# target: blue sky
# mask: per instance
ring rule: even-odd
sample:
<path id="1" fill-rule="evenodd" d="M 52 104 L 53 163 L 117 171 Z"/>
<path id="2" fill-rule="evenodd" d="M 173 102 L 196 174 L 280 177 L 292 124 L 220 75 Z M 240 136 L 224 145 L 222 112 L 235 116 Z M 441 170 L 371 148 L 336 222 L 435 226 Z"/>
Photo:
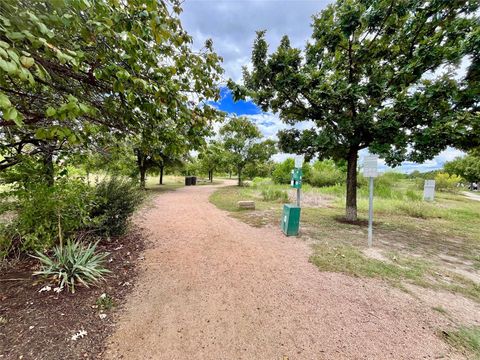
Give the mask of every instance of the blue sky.
<path id="1" fill-rule="evenodd" d="M 242 66 L 249 65 L 252 46 L 256 30 L 267 29 L 266 39 L 273 50 L 277 47 L 282 36 L 286 34 L 290 37 L 292 45 L 303 49 L 311 34 L 310 24 L 312 15 L 319 12 L 331 2 L 326 0 L 186 0 L 183 4 L 182 22 L 184 27 L 194 39 L 194 46 L 200 49 L 208 38 L 213 40 L 215 51 L 224 58 L 223 65 L 225 70 L 224 85 L 229 78 L 239 83 L 242 77 Z M 247 117 L 259 127 L 265 137 L 275 139 L 278 131 L 288 127 L 279 118 L 278 114 L 263 112 L 251 101 L 234 102 L 227 88 L 222 87 L 220 101 L 213 104 L 220 109 L 230 114 L 243 115 Z M 449 148 L 433 159 L 422 164 L 404 163 L 398 170 L 405 172 L 410 172 L 414 170 L 427 171 L 441 168 L 445 162 L 463 154 L 458 150 Z M 289 154 L 278 154 L 274 156 L 274 161 L 283 161 Z M 306 122 L 296 126 L 301 129 L 309 127 L 310 123 Z M 386 166 L 380 161 L 382 170 L 387 170 Z M 366 152 L 360 154 L 360 161 Z"/>

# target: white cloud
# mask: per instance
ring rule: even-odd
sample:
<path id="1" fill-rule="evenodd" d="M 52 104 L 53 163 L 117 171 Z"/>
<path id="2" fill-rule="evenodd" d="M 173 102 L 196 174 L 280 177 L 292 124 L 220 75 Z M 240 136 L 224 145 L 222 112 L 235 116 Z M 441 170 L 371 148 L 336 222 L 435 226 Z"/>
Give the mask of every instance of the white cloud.
<path id="1" fill-rule="evenodd" d="M 290 37 L 293 46 L 303 47 L 311 33 L 310 25 L 312 15 L 322 11 L 330 1 L 321 0 L 194 0 L 187 0 L 183 5 L 183 11 L 181 18 L 183 26 L 194 37 L 194 45 L 197 49 L 202 47 L 206 39 L 213 38 L 214 46 L 218 54 L 224 58 L 225 77 L 237 81 L 241 80 L 241 66 L 249 64 L 251 51 L 256 31 L 267 29 L 267 40 L 273 50 L 279 43 L 282 36 L 286 34 Z"/>

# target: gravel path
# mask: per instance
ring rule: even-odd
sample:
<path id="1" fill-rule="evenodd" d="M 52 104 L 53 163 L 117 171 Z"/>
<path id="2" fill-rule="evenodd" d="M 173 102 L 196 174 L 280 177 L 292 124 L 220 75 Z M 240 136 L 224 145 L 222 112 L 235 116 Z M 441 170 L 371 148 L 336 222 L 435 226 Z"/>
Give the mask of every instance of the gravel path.
<path id="1" fill-rule="evenodd" d="M 153 207 L 144 212 L 139 222 L 149 230 L 152 244 L 146 252 L 138 284 L 121 315 L 114 335 L 109 340 L 105 358 L 112 359 L 388 359 L 460 358 L 434 333 L 445 324 L 440 315 L 436 314 L 409 295 L 375 280 L 365 280 L 333 273 L 322 273 L 308 261 L 309 249 L 301 239 L 284 237 L 279 230 L 272 228 L 255 228 L 234 219 L 208 202 L 209 195 L 215 190 L 215 186 L 196 186 L 161 194 L 155 198 Z"/>

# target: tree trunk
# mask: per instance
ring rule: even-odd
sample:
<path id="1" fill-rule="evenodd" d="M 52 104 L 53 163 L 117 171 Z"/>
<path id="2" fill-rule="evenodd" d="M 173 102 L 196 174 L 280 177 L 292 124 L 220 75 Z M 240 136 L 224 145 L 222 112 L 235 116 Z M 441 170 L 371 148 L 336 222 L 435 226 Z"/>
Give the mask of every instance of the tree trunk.
<path id="1" fill-rule="evenodd" d="M 53 156 L 52 152 L 48 151 L 44 156 L 43 161 L 45 177 L 47 183 L 50 187 L 54 185 L 54 171 Z"/>
<path id="2" fill-rule="evenodd" d="M 159 185 L 163 185 L 163 178 L 164 166 L 160 166 L 159 184 Z"/>
<path id="3" fill-rule="evenodd" d="M 213 171 L 212 169 L 209 173 L 209 179 L 212 184 L 213 181 Z"/>
<path id="4" fill-rule="evenodd" d="M 237 168 L 238 180 L 238 186 L 242 186 L 242 180 L 241 176 L 242 168 L 240 167 Z"/>
<path id="5" fill-rule="evenodd" d="M 349 153 L 347 161 L 347 181 L 346 204 L 346 220 L 352 222 L 357 220 L 357 165 L 358 151 L 355 149 L 351 149 Z"/>
<path id="6" fill-rule="evenodd" d="M 145 189 L 146 181 L 146 168 L 142 165 L 140 167 L 140 187 L 143 189 Z"/>

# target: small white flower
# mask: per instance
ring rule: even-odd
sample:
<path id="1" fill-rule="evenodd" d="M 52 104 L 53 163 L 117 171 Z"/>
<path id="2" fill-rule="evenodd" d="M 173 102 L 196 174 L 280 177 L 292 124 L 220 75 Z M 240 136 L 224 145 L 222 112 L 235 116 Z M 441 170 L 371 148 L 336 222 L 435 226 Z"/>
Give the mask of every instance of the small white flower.
<path id="1" fill-rule="evenodd" d="M 46 291 L 49 292 L 47 291 L 51 291 L 51 287 L 47 285 L 47 286 L 42 287 L 39 291 L 39 293 Z"/>
<path id="2" fill-rule="evenodd" d="M 100 295 L 100 299 L 105 299 L 107 295 L 105 294 L 107 293 L 103 293 Z"/>
<path id="3" fill-rule="evenodd" d="M 62 292 L 63 288 L 64 287 L 56 287 L 52 290 L 55 292 L 58 294 L 58 293 Z"/>
<path id="4" fill-rule="evenodd" d="M 36 326 L 31 326 L 30 325 L 29 330 L 31 330 Z"/>
<path id="5" fill-rule="evenodd" d="M 100 314 L 99 315 L 100 319 L 102 319 L 102 320 L 106 318 L 107 316 L 107 314 L 102 313 Z"/>
<path id="6" fill-rule="evenodd" d="M 76 341 L 77 339 L 85 337 L 87 335 L 87 331 L 84 330 L 80 330 L 78 333 L 74 334 L 71 338 L 71 340 Z"/>

